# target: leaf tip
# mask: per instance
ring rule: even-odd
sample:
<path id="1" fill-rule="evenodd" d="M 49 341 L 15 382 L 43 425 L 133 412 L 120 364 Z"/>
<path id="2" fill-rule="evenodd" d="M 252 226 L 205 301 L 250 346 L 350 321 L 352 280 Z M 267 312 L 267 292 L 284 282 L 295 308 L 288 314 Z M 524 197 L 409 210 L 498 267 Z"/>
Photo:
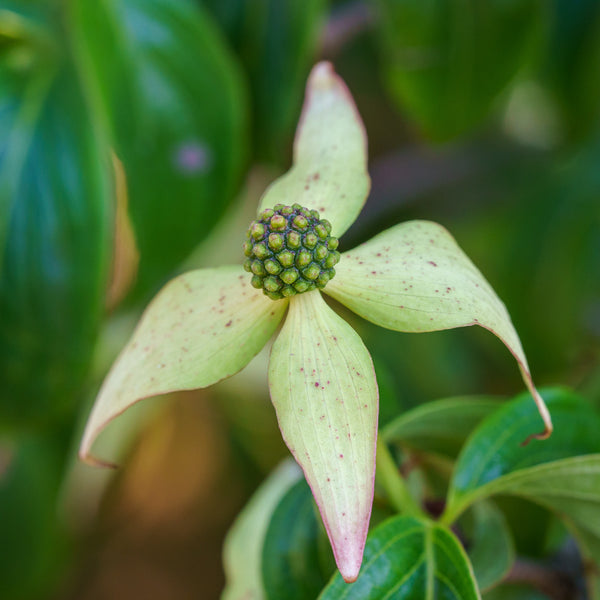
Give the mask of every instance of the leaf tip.
<path id="1" fill-rule="evenodd" d="M 535 402 L 544 424 L 544 430 L 541 432 L 529 435 L 521 444 L 521 446 L 527 446 L 533 439 L 542 440 L 548 439 L 551 435 L 553 431 L 553 425 L 549 411 L 542 397 L 532 383 L 530 375 L 527 373 L 525 380 L 529 388 L 529 390 Z"/>
<path id="2" fill-rule="evenodd" d="M 340 558 L 337 553 L 335 557 L 338 568 L 343 579 L 347 583 L 352 583 L 356 581 L 358 577 L 362 561 L 362 549 L 357 556 L 350 556 L 346 555 Z"/>
<path id="3" fill-rule="evenodd" d="M 93 456 L 86 451 L 80 450 L 78 455 L 80 461 L 90 466 L 98 468 L 103 468 L 118 469 L 119 467 L 114 463 L 108 462 Z"/>

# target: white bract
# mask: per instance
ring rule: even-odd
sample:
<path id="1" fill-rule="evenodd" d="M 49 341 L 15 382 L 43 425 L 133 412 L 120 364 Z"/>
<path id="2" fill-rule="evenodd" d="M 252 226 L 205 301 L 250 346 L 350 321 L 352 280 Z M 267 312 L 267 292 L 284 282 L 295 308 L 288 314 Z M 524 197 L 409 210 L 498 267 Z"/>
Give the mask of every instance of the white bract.
<path id="1" fill-rule="evenodd" d="M 239 371 L 259 352 L 288 314 L 272 349 L 268 376 L 271 396 L 284 439 L 310 485 L 331 542 L 338 568 L 348 583 L 358 576 L 368 529 L 373 497 L 378 410 L 378 390 L 371 357 L 357 333 L 325 303 L 318 289 L 275 302 L 250 285 L 250 276 L 239 266 L 192 271 L 173 280 L 151 302 L 131 339 L 107 375 L 87 424 L 79 453 L 84 460 L 103 464 L 89 454 L 94 440 L 107 423 L 140 399 L 174 391 L 209 386 Z M 480 324 L 500 338 L 515 357 L 542 416 L 546 429 L 538 437 L 548 436 L 552 426 L 546 407 L 533 385 L 523 350 L 503 303 L 446 230 L 433 222 L 415 221 L 396 225 L 341 257 L 335 278 L 322 290 L 358 314 L 382 327 L 405 332 L 422 332 Z M 357 217 L 368 195 L 370 181 L 367 171 L 367 142 L 364 128 L 349 91 L 328 62 L 315 65 L 308 81 L 306 97 L 295 141 L 293 168 L 269 187 L 261 200 L 259 212 L 280 203 L 315 209 L 333 225 L 332 235 L 340 237 Z"/>

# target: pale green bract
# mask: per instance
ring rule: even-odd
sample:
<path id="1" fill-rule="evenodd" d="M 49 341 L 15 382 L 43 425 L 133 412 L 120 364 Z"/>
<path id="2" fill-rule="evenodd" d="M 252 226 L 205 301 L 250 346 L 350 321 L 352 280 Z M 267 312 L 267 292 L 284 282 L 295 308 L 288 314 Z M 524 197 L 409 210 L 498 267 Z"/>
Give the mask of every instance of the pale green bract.
<path id="1" fill-rule="evenodd" d="M 84 432 L 80 454 L 85 461 L 102 463 L 90 455 L 94 439 L 113 418 L 141 399 L 177 390 L 208 386 L 242 369 L 275 332 L 289 306 L 289 313 L 272 348 L 269 371 L 270 392 L 284 439 L 309 483 L 322 516 L 341 575 L 347 583 L 357 579 L 367 535 L 373 497 L 378 409 L 377 385 L 370 356 L 357 333 L 325 303 L 317 290 L 274 302 L 250 286 L 250 278 L 240 266 L 198 270 L 180 276 L 167 285 L 148 307 L 134 334 L 105 379 Z M 552 426 L 546 407 L 533 385 L 523 350 L 504 305 L 446 230 L 430 222 L 409 222 L 389 229 L 358 248 L 342 255 L 337 275 L 323 290 L 357 313 L 381 326 L 400 331 L 430 331 L 477 324 L 495 333 L 512 352 L 537 403 L 546 428 L 538 437 L 548 436 Z M 282 204 L 296 203 L 316 210 L 333 224 L 333 235 L 340 236 L 358 216 L 369 190 L 366 134 L 350 93 L 329 63 L 318 63 L 309 76 L 305 101 L 294 145 L 294 166 L 267 189 L 258 210 Z"/>

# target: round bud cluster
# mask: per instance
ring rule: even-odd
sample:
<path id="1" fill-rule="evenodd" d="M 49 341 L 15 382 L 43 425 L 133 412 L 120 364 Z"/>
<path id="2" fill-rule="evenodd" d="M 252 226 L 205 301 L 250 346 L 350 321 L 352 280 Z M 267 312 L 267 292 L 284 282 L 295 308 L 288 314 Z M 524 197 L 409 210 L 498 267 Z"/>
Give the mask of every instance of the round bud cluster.
<path id="1" fill-rule="evenodd" d="M 244 265 L 245 270 L 253 274 L 251 282 L 252 286 L 263 291 L 266 295 L 275 300 L 324 287 L 335 275 L 334 266 L 339 262 L 340 254 L 337 250 L 338 244 L 337 238 L 331 236 L 331 224 L 326 220 L 321 220 L 317 211 L 308 209 L 296 204 L 289 206 L 278 204 L 273 208 L 262 211 L 257 220 L 252 222 L 247 233 L 247 239 L 243 247 L 246 258 Z"/>

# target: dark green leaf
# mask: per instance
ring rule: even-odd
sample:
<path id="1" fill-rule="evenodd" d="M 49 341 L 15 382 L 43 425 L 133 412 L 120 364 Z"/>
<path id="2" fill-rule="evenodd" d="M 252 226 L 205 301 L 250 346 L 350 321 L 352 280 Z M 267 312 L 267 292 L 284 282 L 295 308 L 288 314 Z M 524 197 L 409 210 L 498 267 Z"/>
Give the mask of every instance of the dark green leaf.
<path id="1" fill-rule="evenodd" d="M 531 442 L 530 446 L 519 446 L 518 441 L 538 417 L 526 407 L 530 399 L 524 394 L 483 422 L 469 440 L 459 458 L 449 493 L 447 509 L 442 521 L 450 523 L 469 505 L 478 499 L 497 494 L 506 494 L 524 497 L 564 516 L 566 524 L 578 539 L 586 555 L 597 561 L 600 548 L 600 440 L 597 433 L 600 429 L 600 418 L 585 401 L 566 391 L 552 390 L 543 393 L 554 421 L 555 431 L 548 440 Z M 592 585 L 598 587 L 598 582 L 593 580 Z"/>
<path id="2" fill-rule="evenodd" d="M 550 3 L 553 7 L 553 20 L 549 48 L 546 54 L 546 62 L 542 78 L 552 91 L 557 99 L 565 120 L 567 133 L 572 140 L 586 136 L 596 129 L 589 124 L 598 123 L 600 99 L 600 79 L 597 75 L 600 69 L 600 4 L 595 0 L 555 0 Z"/>
<path id="3" fill-rule="evenodd" d="M 503 585 L 484 594 L 483 599 L 486 600 L 549 600 L 550 597 L 539 592 L 529 587 L 521 585 Z"/>
<path id="4" fill-rule="evenodd" d="M 381 434 L 387 443 L 398 443 L 421 451 L 439 453 L 451 456 L 456 456 L 465 439 L 482 419 L 494 412 L 500 405 L 497 399 L 480 396 L 450 398 L 427 403 L 410 410 L 394 420 L 381 430 Z"/>
<path id="5" fill-rule="evenodd" d="M 463 600 L 480 598 L 469 562 L 461 546 L 451 532 L 443 527 L 427 520 L 401 516 L 387 520 L 372 531 L 368 537 L 361 573 L 354 584 L 345 584 L 338 572 L 319 596 L 319 600 L 371 600 L 389 598 L 400 600 Z"/>
<path id="6" fill-rule="evenodd" d="M 474 498 L 489 495 L 485 487 L 503 477 L 516 474 L 530 467 L 536 467 L 554 461 L 600 452 L 600 416 L 582 399 L 567 390 L 549 389 L 542 393 L 553 419 L 555 430 L 548 440 L 534 440 L 526 446 L 521 445 L 529 434 L 538 430 L 540 426 L 539 416 L 528 393 L 522 394 L 482 422 L 467 442 L 459 457 L 451 484 L 449 503 L 454 511 L 458 505 L 464 507 L 471 503 Z"/>
<path id="7" fill-rule="evenodd" d="M 474 505 L 461 522 L 470 541 L 468 548 L 468 553 L 480 591 L 488 589 L 504 578 L 512 566 L 514 559 L 514 548 L 512 538 L 506 521 L 501 511 L 490 501 L 483 501 Z"/>
<path id="8" fill-rule="evenodd" d="M 104 303 L 109 246 L 108 229 L 112 191 L 108 150 L 99 144 L 99 137 L 74 71 L 56 47 L 49 45 L 27 45 L 26 62 L 13 62 L 14 54 L 1 55 L 0 74 L 0 247 L 2 273 L 0 279 L 0 420 L 1 424 L 32 422 L 42 423 L 72 407 L 87 371 Z"/>
<path id="9" fill-rule="evenodd" d="M 112 133 L 113 144 L 125 167 L 128 182 L 130 211 L 141 256 L 138 278 L 138 293 L 154 290 L 203 238 L 221 215 L 233 196 L 240 178 L 245 148 L 244 90 L 235 64 L 205 12 L 187 0 L 105 0 L 94 2 L 80 1 L 73 3 L 73 30 L 82 71 L 88 76 L 90 92 Z"/>
<path id="10" fill-rule="evenodd" d="M 447 139 L 469 130 L 485 116 L 494 100 L 529 59 L 540 37 L 540 28 L 545 14 L 541 2 L 534 0 L 493 1 L 468 4 L 443 0 L 379 0 L 383 41 L 384 73 L 392 95 L 430 136 L 436 139 Z"/>
<path id="11" fill-rule="evenodd" d="M 66 533 L 62 529 L 57 513 L 57 499 L 62 471 L 62 462 L 65 449 L 56 439 L 38 437 L 29 437 L 10 442 L 0 439 L 0 532 L 0 575 L 2 598 L 14 600 L 29 600 L 50 596 L 52 588 L 58 583 L 67 555 Z"/>
<path id="12" fill-rule="evenodd" d="M 235 0 L 204 0 L 226 31 L 231 42 L 247 72 L 252 95 L 255 149 L 259 159 L 267 159 L 281 164 L 289 154 L 290 143 L 300 110 L 305 82 L 312 63 L 317 57 L 318 36 L 323 20 L 327 0 L 253 0 L 242 2 Z"/>
<path id="13" fill-rule="evenodd" d="M 222 600 L 264 599 L 265 595 L 262 574 L 262 550 L 265 537 L 273 512 L 287 492 L 301 478 L 301 470 L 291 458 L 280 464 L 261 485 L 235 520 L 225 539 L 223 551 L 223 561 L 226 578 L 226 585 L 222 595 Z"/>
<path id="14" fill-rule="evenodd" d="M 281 500 L 273 514 L 265 538 L 262 556 L 262 566 L 263 582 L 267 598 L 273 600 L 284 598 L 291 600 L 314 600 L 335 569 L 335 563 L 329 546 L 326 542 L 326 535 L 318 517 L 310 489 L 303 478 L 291 488 Z"/>

